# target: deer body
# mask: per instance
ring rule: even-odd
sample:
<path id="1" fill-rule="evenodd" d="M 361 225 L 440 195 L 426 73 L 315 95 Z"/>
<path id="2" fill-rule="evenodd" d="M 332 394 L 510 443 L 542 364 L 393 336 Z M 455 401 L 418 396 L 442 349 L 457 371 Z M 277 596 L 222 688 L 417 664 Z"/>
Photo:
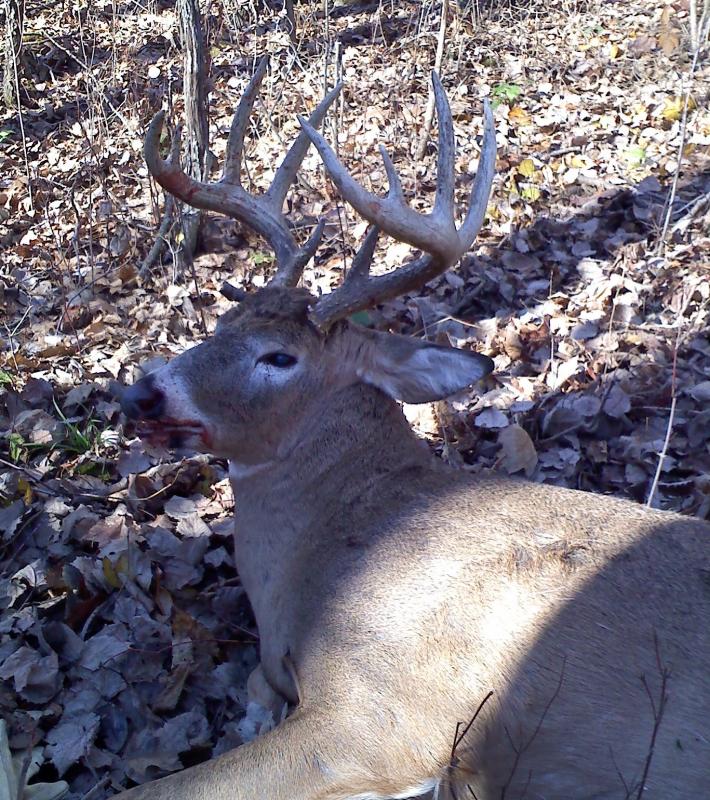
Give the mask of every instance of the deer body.
<path id="1" fill-rule="evenodd" d="M 384 797 L 436 779 L 450 758 L 456 721 L 467 722 L 490 689 L 495 691 L 459 749 L 458 757 L 474 774 L 466 777 L 478 797 L 498 797 L 511 776 L 507 796 L 554 797 L 624 797 L 615 763 L 631 788 L 641 777 L 653 730 L 653 710 L 643 679 L 659 702 L 661 677 L 654 641 L 656 636 L 661 666 L 670 669 L 669 699 L 644 797 L 695 798 L 707 789 L 710 766 L 710 699 L 708 671 L 710 652 L 710 591 L 703 577 L 710 568 L 710 531 L 701 524 L 657 512 L 642 512 L 630 503 L 497 477 L 473 478 L 442 467 L 406 435 L 404 419 L 391 426 L 396 409 L 375 390 L 358 388 L 338 397 L 325 426 L 299 448 L 298 457 L 233 485 L 238 509 L 234 552 L 259 624 L 263 668 L 274 686 L 292 701 L 297 700 L 283 656 L 293 663 L 305 709 L 340 703 L 345 725 L 337 734 L 336 750 L 351 751 L 356 762 L 378 759 L 373 785 L 359 787 Z M 515 750 L 533 739 L 514 773 Z M 345 412 L 352 439 L 336 423 Z M 387 753 L 390 736 L 397 745 Z"/>
<path id="2" fill-rule="evenodd" d="M 322 377 L 312 403 L 298 396 L 289 435 L 261 464 L 235 462 L 232 481 L 236 506 L 235 559 L 259 626 L 261 665 L 271 686 L 300 710 L 273 732 L 244 749 L 230 779 L 229 797 L 311 798 L 390 797 L 431 786 L 449 764 L 457 722 L 466 723 L 489 691 L 494 691 L 457 751 L 458 773 L 481 798 L 511 798 L 625 797 L 618 770 L 631 789 L 640 782 L 654 729 L 653 702 L 660 703 L 663 670 L 671 671 L 665 689 L 669 698 L 660 723 L 644 798 L 698 798 L 710 776 L 710 694 L 707 690 L 710 653 L 710 528 L 698 521 L 641 508 L 631 503 L 497 476 L 473 477 L 444 466 L 414 437 L 396 403 L 375 387 L 358 383 L 327 391 Z M 200 356 L 199 346 L 175 360 L 153 382 L 177 398 L 174 414 L 205 418 L 203 386 L 221 387 L 215 374 L 196 374 L 181 388 L 180 358 Z M 270 746 L 255 795 L 242 782 L 243 761 L 253 768 L 250 751 Z M 151 785 L 152 798 L 164 782 L 172 787 L 165 797 L 197 797 L 188 772 Z M 310 768 L 302 772 L 281 769 L 295 757 L 282 729 L 293 730 Z M 264 433 L 274 416 L 267 414 L 253 426 Z M 209 800 L 220 797 L 218 790 L 203 794 Z M 218 418 L 224 428 L 235 422 Z"/>
<path id="3" fill-rule="evenodd" d="M 491 475 L 474 477 L 440 464 L 410 430 L 396 401 L 420 402 L 446 396 L 484 376 L 493 366 L 484 356 L 364 329 L 344 320 L 358 300 L 384 285 L 385 293 L 411 279 L 413 270 L 382 284 L 356 258 L 343 295 L 318 300 L 294 286 L 293 265 L 302 259 L 278 227 L 288 279 L 258 290 L 221 318 L 214 335 L 127 390 L 123 403 L 127 414 L 142 421 L 149 436 L 229 457 L 236 509 L 235 560 L 259 627 L 261 668 L 270 686 L 296 708 L 274 731 L 212 761 L 126 793 L 125 800 L 365 800 L 421 794 L 442 781 L 468 785 L 478 800 L 612 800 L 699 800 L 710 788 L 710 526 L 700 521 L 645 509 L 628 502 Z M 175 187 L 174 167 L 153 160 L 152 172 Z M 455 249 L 450 243 L 434 256 L 440 272 Z M 447 128 L 440 87 L 437 96 L 440 127 Z M 457 725 L 472 725 L 456 744 Z M 389 211 L 375 214 L 377 222 L 387 222 Z M 416 266 L 429 275 L 430 259 Z"/>

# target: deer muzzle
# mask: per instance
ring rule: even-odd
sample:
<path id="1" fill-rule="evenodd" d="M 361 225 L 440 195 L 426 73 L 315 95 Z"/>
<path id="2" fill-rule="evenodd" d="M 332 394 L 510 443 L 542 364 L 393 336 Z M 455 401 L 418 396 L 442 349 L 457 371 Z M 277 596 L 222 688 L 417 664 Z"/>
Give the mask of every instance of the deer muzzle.
<path id="1" fill-rule="evenodd" d="M 166 400 L 164 392 L 157 386 L 153 375 L 147 375 L 131 386 L 125 389 L 121 397 L 121 409 L 128 418 L 136 421 L 151 420 L 158 420 L 165 415 L 166 407 Z"/>
<path id="2" fill-rule="evenodd" d="M 158 385 L 155 376 L 151 373 L 124 390 L 121 399 L 121 408 L 127 418 L 136 422 L 139 435 L 153 444 L 174 448 L 194 444 L 200 448 L 211 445 L 205 426 L 196 420 L 178 418 L 171 414 L 166 394 Z"/>

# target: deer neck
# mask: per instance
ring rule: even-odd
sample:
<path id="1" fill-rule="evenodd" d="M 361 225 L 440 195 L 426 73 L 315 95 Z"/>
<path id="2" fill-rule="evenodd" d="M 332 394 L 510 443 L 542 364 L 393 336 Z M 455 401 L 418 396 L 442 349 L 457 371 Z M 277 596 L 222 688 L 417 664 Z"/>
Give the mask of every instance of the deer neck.
<path id="1" fill-rule="evenodd" d="M 315 504 L 322 504 L 328 494 L 348 495 L 384 475 L 397 472 L 417 464 L 427 464 L 431 458 L 426 445 L 413 434 L 398 404 L 376 388 L 362 384 L 356 384 L 334 393 L 316 405 L 278 450 L 272 461 L 254 465 L 242 465 L 230 460 L 230 477 L 237 507 L 237 515 L 253 506 L 267 507 L 271 514 L 280 507 L 294 509 L 294 503 L 304 510 Z"/>
<path id="2" fill-rule="evenodd" d="M 414 436 L 397 404 L 376 389 L 359 384 L 337 392 L 322 400 L 296 429 L 271 462 L 254 466 L 230 465 L 230 474 L 235 500 L 235 564 L 253 609 L 259 630 L 261 662 L 269 684 L 292 702 L 298 702 L 299 692 L 283 659 L 288 652 L 298 659 L 306 632 L 303 626 L 316 612 L 312 606 L 312 589 L 304 589 L 314 563 L 330 563 L 322 549 L 343 550 L 352 558 L 345 541 L 351 530 L 361 531 L 372 525 L 373 497 L 384 482 L 405 481 L 398 472 L 427 463 L 431 458 L 425 445 Z"/>

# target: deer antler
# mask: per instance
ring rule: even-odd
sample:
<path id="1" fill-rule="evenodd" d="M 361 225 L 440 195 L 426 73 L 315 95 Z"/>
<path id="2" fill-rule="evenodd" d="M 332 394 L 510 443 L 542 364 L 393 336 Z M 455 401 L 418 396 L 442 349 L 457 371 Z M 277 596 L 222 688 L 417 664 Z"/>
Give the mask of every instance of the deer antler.
<path id="1" fill-rule="evenodd" d="M 326 169 L 345 200 L 363 217 L 373 224 L 343 284 L 319 300 L 312 310 L 311 317 L 319 327 L 326 328 L 335 321 L 374 304 L 407 292 L 429 281 L 452 266 L 471 246 L 483 222 L 494 175 L 496 150 L 493 116 L 488 102 L 484 100 L 484 134 L 479 165 L 472 189 L 470 206 L 463 224 L 456 229 L 454 213 L 454 169 L 455 143 L 451 113 L 446 95 L 437 74 L 432 75 L 439 128 L 438 174 L 434 208 L 430 214 L 418 214 L 406 204 L 399 178 L 385 149 L 380 148 L 389 184 L 387 197 L 379 197 L 367 191 L 353 179 L 324 138 L 309 121 L 299 117 L 302 128 L 318 150 Z M 378 234 L 380 230 L 425 252 L 424 256 L 383 276 L 369 276 L 369 269 Z"/>
<path id="2" fill-rule="evenodd" d="M 153 119 L 146 134 L 144 153 L 148 169 L 158 183 L 168 192 L 192 207 L 216 211 L 243 222 L 260 234 L 273 249 L 276 257 L 277 271 L 272 282 L 292 287 L 297 283 L 304 268 L 317 248 L 323 233 L 324 221 L 320 222 L 306 244 L 299 247 L 289 227 L 283 208 L 284 200 L 310 144 L 309 132 L 302 130 L 283 159 L 268 190 L 261 196 L 252 195 L 242 187 L 240 174 L 245 133 L 254 102 L 268 65 L 268 57 L 263 57 L 259 63 L 257 69 L 240 101 L 232 122 L 221 179 L 213 183 L 200 182 L 190 177 L 182 170 L 177 159 L 165 160 L 159 154 L 159 142 L 165 114 L 160 111 Z M 337 85 L 319 104 L 308 119 L 312 130 L 320 125 L 329 107 L 340 91 Z"/>

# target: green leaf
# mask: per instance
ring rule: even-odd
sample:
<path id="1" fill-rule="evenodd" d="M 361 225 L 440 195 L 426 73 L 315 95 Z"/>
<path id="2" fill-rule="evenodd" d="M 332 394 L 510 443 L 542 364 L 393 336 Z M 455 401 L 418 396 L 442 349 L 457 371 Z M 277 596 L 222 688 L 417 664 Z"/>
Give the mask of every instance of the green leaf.
<path id="1" fill-rule="evenodd" d="M 14 383 L 13 376 L 8 372 L 4 370 L 0 369 L 0 386 L 8 386 L 13 387 Z"/>
<path id="2" fill-rule="evenodd" d="M 635 146 L 626 150 L 623 154 L 624 159 L 632 166 L 637 166 L 643 164 L 646 159 L 646 149 L 640 146 Z"/>
<path id="3" fill-rule="evenodd" d="M 521 192 L 522 197 L 530 202 L 534 202 L 540 199 L 541 196 L 541 192 L 540 188 L 534 185 L 530 185 L 522 187 Z"/>
<path id="4" fill-rule="evenodd" d="M 522 91 L 521 87 L 515 84 L 511 84 L 506 82 L 501 82 L 494 87 L 492 91 L 492 95 L 494 98 L 508 102 L 512 102 L 520 95 Z"/>
<path id="5" fill-rule="evenodd" d="M 366 327 L 370 327 L 372 323 L 372 319 L 369 313 L 363 310 L 364 311 L 359 311 L 349 317 L 350 321 L 356 324 Z"/>
<path id="6" fill-rule="evenodd" d="M 11 433 L 9 437 L 8 448 L 11 461 L 18 463 L 26 460 L 27 450 L 26 444 L 22 436 L 16 433 Z"/>
<path id="7" fill-rule="evenodd" d="M 266 263 L 270 263 L 273 261 L 273 257 L 271 254 L 259 251 L 258 251 L 253 254 L 251 259 L 253 264 L 256 266 Z"/>

